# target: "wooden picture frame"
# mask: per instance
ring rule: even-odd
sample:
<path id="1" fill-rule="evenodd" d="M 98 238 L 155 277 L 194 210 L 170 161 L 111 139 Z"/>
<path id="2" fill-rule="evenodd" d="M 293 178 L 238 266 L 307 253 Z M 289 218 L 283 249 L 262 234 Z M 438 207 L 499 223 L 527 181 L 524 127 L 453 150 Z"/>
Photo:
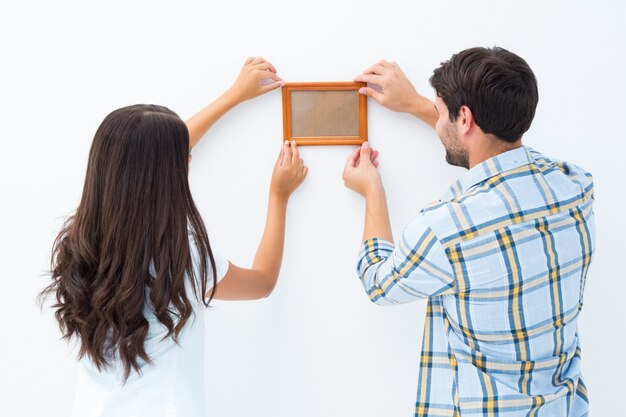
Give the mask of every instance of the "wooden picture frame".
<path id="1" fill-rule="evenodd" d="M 367 96 L 358 93 L 359 88 L 366 86 L 366 83 L 346 82 L 299 82 L 297 83 L 287 83 L 282 87 L 283 121 L 284 140 L 294 140 L 299 146 L 306 145 L 359 145 L 368 140 L 367 127 Z"/>

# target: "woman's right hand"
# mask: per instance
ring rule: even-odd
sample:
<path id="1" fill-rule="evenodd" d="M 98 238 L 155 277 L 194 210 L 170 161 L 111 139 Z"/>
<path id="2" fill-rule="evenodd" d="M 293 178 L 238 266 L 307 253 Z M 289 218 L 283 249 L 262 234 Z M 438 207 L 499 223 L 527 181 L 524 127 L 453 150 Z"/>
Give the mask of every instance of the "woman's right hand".
<path id="1" fill-rule="evenodd" d="M 234 97 L 237 103 L 251 99 L 282 86 L 285 82 L 281 78 L 276 75 L 276 70 L 272 64 L 261 57 L 254 58 L 250 57 L 245 62 L 237 78 L 234 83 L 226 93 Z"/>
<path id="2" fill-rule="evenodd" d="M 286 142 L 283 145 L 272 175 L 266 224 L 264 232 L 253 262 L 252 268 L 248 269 L 231 264 L 226 274 L 216 287 L 215 298 L 223 300 L 250 300 L 268 297 L 272 292 L 277 282 L 280 270 L 284 247 L 285 229 L 287 205 L 290 194 L 303 182 L 308 170 L 300 156 L 295 142 Z M 211 294 L 207 293 L 207 297 Z"/>
<path id="3" fill-rule="evenodd" d="M 298 149 L 295 141 L 284 141 L 280 154 L 274 168 L 270 188 L 270 194 L 282 199 L 287 200 L 292 193 L 301 185 L 308 172 L 308 168 L 304 165 L 304 161 L 300 158 Z"/>

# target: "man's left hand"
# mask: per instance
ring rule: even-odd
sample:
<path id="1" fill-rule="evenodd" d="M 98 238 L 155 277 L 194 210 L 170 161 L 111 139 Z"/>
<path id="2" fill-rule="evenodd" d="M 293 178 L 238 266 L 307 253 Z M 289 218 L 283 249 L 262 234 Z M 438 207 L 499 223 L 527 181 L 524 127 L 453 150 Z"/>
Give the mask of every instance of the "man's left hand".
<path id="1" fill-rule="evenodd" d="M 342 177 L 346 186 L 356 192 L 366 197 L 370 193 L 383 188 L 381 179 L 378 170 L 378 160 L 377 162 L 378 151 L 372 149 L 367 141 L 365 142 L 351 154 L 347 161 Z"/>

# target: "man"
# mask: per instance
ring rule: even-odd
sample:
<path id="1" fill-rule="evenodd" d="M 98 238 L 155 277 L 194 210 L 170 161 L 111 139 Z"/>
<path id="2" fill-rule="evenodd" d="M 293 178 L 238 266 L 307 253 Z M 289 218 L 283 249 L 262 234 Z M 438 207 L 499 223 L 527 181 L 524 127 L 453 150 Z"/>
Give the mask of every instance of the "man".
<path id="1" fill-rule="evenodd" d="M 445 148 L 447 163 L 469 169 L 440 200 L 423 208 L 393 244 L 385 193 L 369 144 L 364 144 L 348 159 L 343 175 L 346 186 L 366 197 L 365 227 L 357 271 L 371 301 L 381 305 L 404 303 L 428 297 L 415 416 L 584 416 L 588 414 L 587 392 L 581 375 L 577 317 L 581 308 L 585 278 L 594 247 L 593 184 L 591 175 L 575 165 L 555 161 L 521 144 L 523 135 L 531 125 L 539 97 L 534 73 L 523 59 L 503 48 L 471 48 L 456 54 L 434 71 L 430 81 L 437 94 L 434 103 L 418 94 L 396 63 L 380 61 L 354 80 L 372 83 L 360 91 L 393 111 L 410 112 L 435 129 Z"/>

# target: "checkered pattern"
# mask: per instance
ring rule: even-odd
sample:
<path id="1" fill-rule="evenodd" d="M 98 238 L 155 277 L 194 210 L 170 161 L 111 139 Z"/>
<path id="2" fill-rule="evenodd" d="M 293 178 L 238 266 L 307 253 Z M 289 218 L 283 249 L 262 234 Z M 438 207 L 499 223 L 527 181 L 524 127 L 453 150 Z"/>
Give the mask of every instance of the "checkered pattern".
<path id="1" fill-rule="evenodd" d="M 364 241 L 356 270 L 371 301 L 383 305 L 410 302 L 428 297 L 415 416 L 584 416 L 588 414 L 588 399 L 580 368 L 580 352 L 577 321 L 582 306 L 585 281 L 594 246 L 593 183 L 591 175 L 573 164 L 550 160 L 528 147 L 520 147 L 492 158 L 472 168 L 438 201 L 424 208 L 405 229 L 397 245 L 379 238 Z"/>

